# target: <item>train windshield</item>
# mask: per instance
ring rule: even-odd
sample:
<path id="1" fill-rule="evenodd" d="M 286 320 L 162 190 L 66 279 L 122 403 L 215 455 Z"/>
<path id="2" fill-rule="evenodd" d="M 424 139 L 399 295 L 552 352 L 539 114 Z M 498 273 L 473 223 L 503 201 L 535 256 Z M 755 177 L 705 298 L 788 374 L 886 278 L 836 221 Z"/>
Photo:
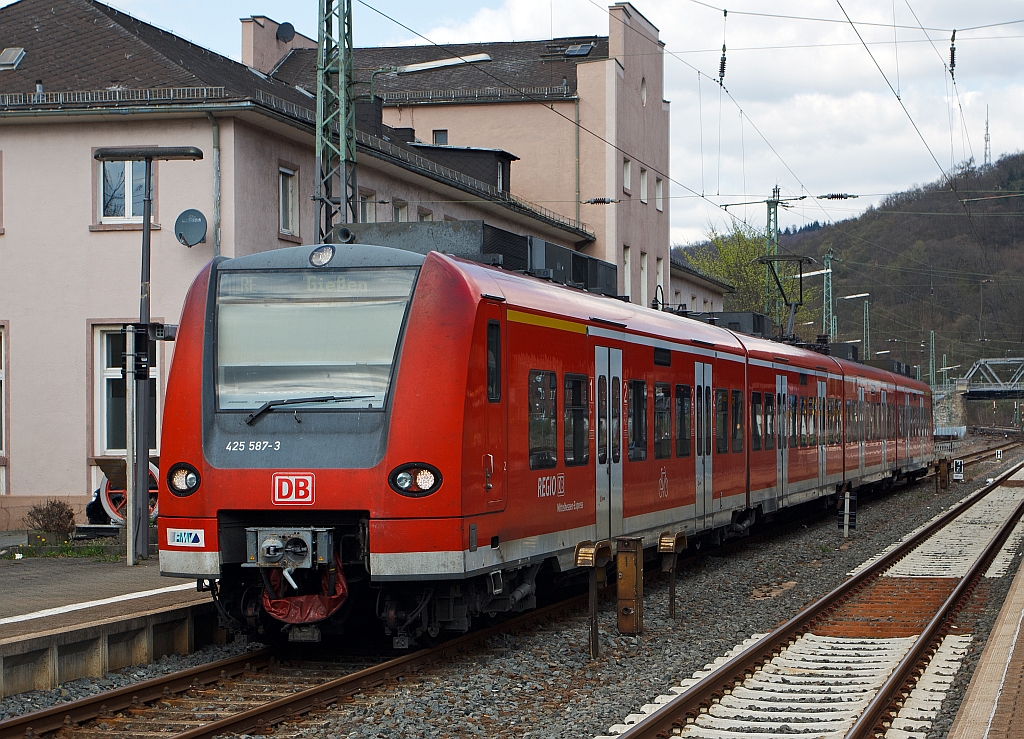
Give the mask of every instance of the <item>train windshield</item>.
<path id="1" fill-rule="evenodd" d="M 216 320 L 217 404 L 218 410 L 253 410 L 268 402 L 309 398 L 319 402 L 288 408 L 380 409 L 384 406 L 400 335 L 417 272 L 416 268 L 380 268 L 368 269 L 221 272 L 218 283 Z M 325 396 L 338 396 L 326 403 Z"/>

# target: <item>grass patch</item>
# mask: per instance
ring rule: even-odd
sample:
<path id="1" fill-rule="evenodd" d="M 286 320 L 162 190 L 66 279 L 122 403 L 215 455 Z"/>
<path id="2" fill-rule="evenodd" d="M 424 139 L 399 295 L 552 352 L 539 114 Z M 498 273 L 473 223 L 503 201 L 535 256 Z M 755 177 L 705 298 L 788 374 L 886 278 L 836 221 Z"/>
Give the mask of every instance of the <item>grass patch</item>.
<path id="1" fill-rule="evenodd" d="M 8 551 L 1 557 L 12 561 L 19 552 L 26 558 L 89 558 L 99 562 L 117 562 L 120 558 L 119 554 L 111 552 L 115 547 L 96 544 L 74 545 L 70 543 L 66 543 L 56 546 L 37 547 L 29 545 L 13 548 Z"/>

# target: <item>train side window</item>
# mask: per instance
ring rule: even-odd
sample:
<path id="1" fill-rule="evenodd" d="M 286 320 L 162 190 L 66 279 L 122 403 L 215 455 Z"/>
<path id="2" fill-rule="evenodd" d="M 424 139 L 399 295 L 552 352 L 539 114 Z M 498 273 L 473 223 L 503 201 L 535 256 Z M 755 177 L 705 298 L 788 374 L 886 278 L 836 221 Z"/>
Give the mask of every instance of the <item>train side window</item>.
<path id="1" fill-rule="evenodd" d="M 775 435 L 776 431 L 775 418 L 775 397 L 774 393 L 766 392 L 764 395 L 764 431 L 763 444 L 766 451 L 775 449 Z"/>
<path id="2" fill-rule="evenodd" d="M 704 454 L 710 456 L 712 452 L 712 425 L 713 421 L 712 404 L 712 389 L 710 385 L 704 386 L 704 404 L 705 408 L 704 421 Z"/>
<path id="3" fill-rule="evenodd" d="M 500 361 L 501 357 L 500 334 L 500 325 L 498 321 L 489 321 L 487 328 L 487 390 L 489 402 L 499 402 L 501 395 Z"/>
<path id="4" fill-rule="evenodd" d="M 628 401 L 627 429 L 628 455 L 629 461 L 644 461 L 647 457 L 647 420 L 646 416 L 647 402 L 647 386 L 644 380 L 629 380 L 627 385 Z"/>
<path id="5" fill-rule="evenodd" d="M 695 394 L 696 416 L 696 452 L 697 456 L 704 456 L 704 400 L 701 386 L 698 386 Z"/>
<path id="6" fill-rule="evenodd" d="M 799 427 L 800 423 L 799 414 L 799 396 L 795 394 L 789 394 L 789 406 L 788 410 L 789 416 L 789 448 L 797 448 L 799 445 Z"/>
<path id="7" fill-rule="evenodd" d="M 588 376 L 565 374 L 564 379 L 564 459 L 566 466 L 578 466 L 589 463 L 589 418 L 587 398 Z"/>
<path id="8" fill-rule="evenodd" d="M 739 390 L 731 390 L 731 396 L 732 418 L 732 452 L 742 452 L 744 440 L 744 423 L 743 392 Z"/>
<path id="9" fill-rule="evenodd" d="M 762 397 L 760 392 L 752 392 L 751 397 L 751 436 L 752 440 L 751 447 L 751 451 L 760 451 L 762 447 L 761 436 L 763 427 L 762 404 Z"/>
<path id="10" fill-rule="evenodd" d="M 608 418 L 607 379 L 605 375 L 598 376 L 597 391 L 598 413 L 598 460 L 599 464 L 607 464 L 608 429 Z"/>
<path id="11" fill-rule="evenodd" d="M 689 385 L 675 385 L 675 423 L 676 457 L 689 457 L 691 453 L 691 389 Z"/>
<path id="12" fill-rule="evenodd" d="M 714 394 L 715 400 L 714 410 L 715 414 L 715 450 L 717 454 L 723 454 L 729 452 L 729 444 L 728 425 L 729 421 L 728 410 L 728 391 L 723 389 L 716 389 Z"/>
<path id="13" fill-rule="evenodd" d="M 799 396 L 799 447 L 806 447 L 808 443 L 807 422 L 807 396 Z"/>
<path id="14" fill-rule="evenodd" d="M 531 369 L 529 375 L 529 460 L 531 469 L 549 469 L 557 466 L 557 379 L 556 372 Z"/>
<path id="15" fill-rule="evenodd" d="M 621 453 L 621 440 L 622 436 L 621 429 L 621 382 L 619 377 L 613 377 L 611 383 L 611 434 L 612 462 L 616 464 L 620 463 Z"/>
<path id="16" fill-rule="evenodd" d="M 665 459 L 671 457 L 672 440 L 671 436 L 672 432 L 671 405 L 672 407 L 671 388 L 669 384 L 655 383 L 654 388 L 654 453 L 656 459 Z"/>

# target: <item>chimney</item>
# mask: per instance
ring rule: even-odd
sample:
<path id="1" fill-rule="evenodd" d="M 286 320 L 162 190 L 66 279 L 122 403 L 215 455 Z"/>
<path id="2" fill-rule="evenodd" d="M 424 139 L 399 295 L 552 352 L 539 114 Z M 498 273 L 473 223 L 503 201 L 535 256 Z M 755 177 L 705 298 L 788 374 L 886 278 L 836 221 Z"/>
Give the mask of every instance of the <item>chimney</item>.
<path id="1" fill-rule="evenodd" d="M 298 33 L 290 23 L 279 23 L 265 16 L 253 16 L 241 19 L 242 31 L 241 57 L 244 64 L 262 73 L 270 73 L 291 49 L 317 49 L 317 42 Z"/>

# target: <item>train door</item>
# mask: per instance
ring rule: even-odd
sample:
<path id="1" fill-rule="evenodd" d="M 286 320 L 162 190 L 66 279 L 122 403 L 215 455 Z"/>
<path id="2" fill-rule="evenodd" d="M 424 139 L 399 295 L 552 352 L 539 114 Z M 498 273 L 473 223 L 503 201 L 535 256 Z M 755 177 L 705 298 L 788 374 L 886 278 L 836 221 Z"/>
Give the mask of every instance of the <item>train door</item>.
<path id="1" fill-rule="evenodd" d="M 776 375 L 776 429 L 778 433 L 776 448 L 777 488 L 777 499 L 781 505 L 784 501 L 787 493 L 788 479 L 788 434 L 789 422 L 787 416 L 788 401 L 787 378 L 783 375 Z"/>
<path id="2" fill-rule="evenodd" d="M 817 409 L 815 417 L 815 428 L 817 443 L 818 475 L 818 489 L 824 488 L 827 476 L 827 441 L 828 443 L 826 420 L 827 396 L 827 381 L 819 380 L 817 384 Z"/>
<path id="3" fill-rule="evenodd" d="M 713 408 L 712 364 L 697 362 L 695 366 L 696 464 L 696 496 L 695 523 L 698 531 L 713 525 L 713 464 L 712 460 L 714 407 Z"/>
<path id="4" fill-rule="evenodd" d="M 503 510 L 505 503 L 505 484 L 507 469 L 505 452 L 507 448 L 507 379 L 502 324 L 503 306 L 489 303 L 486 308 L 488 321 L 487 326 L 487 401 L 485 405 L 486 423 L 486 451 L 482 460 L 487 511 Z"/>
<path id="5" fill-rule="evenodd" d="M 866 433 L 865 398 L 865 388 L 862 386 L 858 386 L 857 414 L 856 423 L 856 436 L 858 444 L 858 470 L 861 477 L 864 473 L 865 457 L 865 437 Z"/>
<path id="6" fill-rule="evenodd" d="M 596 474 L 596 540 L 608 539 L 622 534 L 622 462 L 621 458 L 622 430 L 621 414 L 622 410 L 622 350 L 598 346 L 595 351 L 595 408 L 597 423 L 597 452 L 595 456 Z"/>
<path id="7" fill-rule="evenodd" d="M 887 454 L 888 448 L 887 444 L 888 436 L 888 418 L 887 393 L 885 389 L 881 389 L 880 423 L 881 447 L 882 452 L 881 457 L 884 470 L 888 468 L 888 458 Z"/>

